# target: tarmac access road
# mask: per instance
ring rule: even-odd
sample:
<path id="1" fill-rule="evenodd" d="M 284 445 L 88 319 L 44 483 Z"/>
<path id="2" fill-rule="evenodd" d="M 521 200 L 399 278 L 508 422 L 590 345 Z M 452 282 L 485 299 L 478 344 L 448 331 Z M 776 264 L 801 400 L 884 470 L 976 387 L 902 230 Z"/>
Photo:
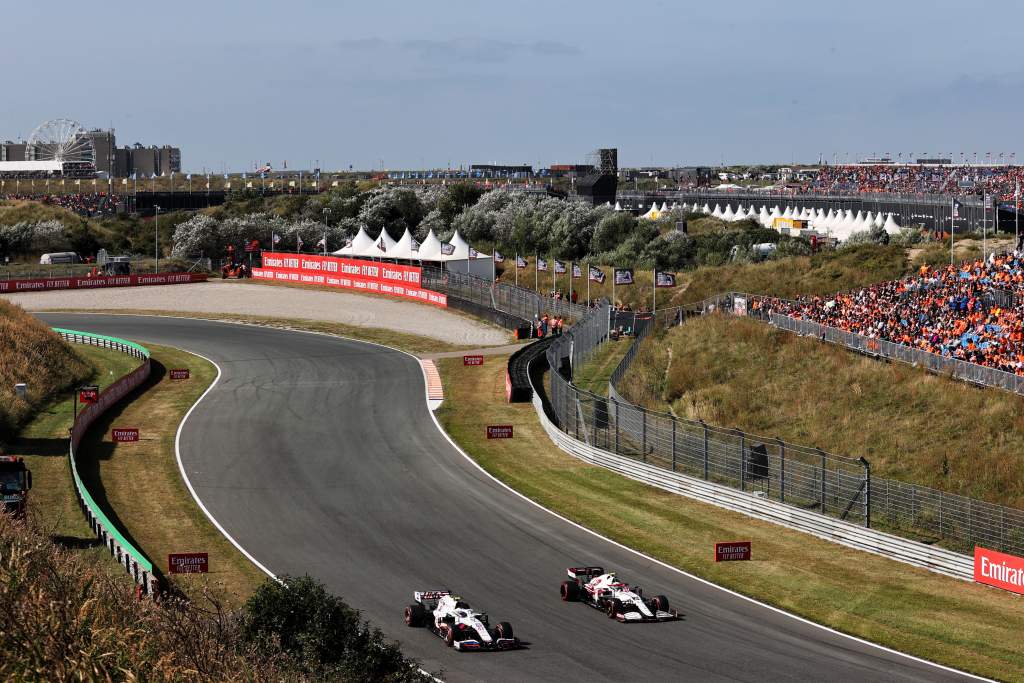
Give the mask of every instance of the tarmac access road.
<path id="1" fill-rule="evenodd" d="M 38 315 L 49 324 L 182 348 L 205 356 L 219 365 L 222 377 L 189 416 L 181 432 L 180 457 L 199 499 L 233 539 L 274 574 L 316 576 L 432 671 L 442 670 L 448 681 L 522 681 L 919 681 L 964 680 L 965 676 L 825 630 L 679 574 L 568 523 L 507 490 L 466 459 L 437 428 L 426 406 L 423 375 L 417 361 L 404 353 L 364 343 L 298 332 L 189 319 L 57 313 Z M 453 589 L 494 621 L 507 620 L 528 647 L 518 651 L 470 654 L 452 651 L 427 630 L 406 628 L 401 615 L 416 589 Z M 560 602 L 557 590 L 568 566 L 599 564 L 653 594 L 666 594 L 685 620 L 658 624 L 622 625 L 583 605 Z"/>

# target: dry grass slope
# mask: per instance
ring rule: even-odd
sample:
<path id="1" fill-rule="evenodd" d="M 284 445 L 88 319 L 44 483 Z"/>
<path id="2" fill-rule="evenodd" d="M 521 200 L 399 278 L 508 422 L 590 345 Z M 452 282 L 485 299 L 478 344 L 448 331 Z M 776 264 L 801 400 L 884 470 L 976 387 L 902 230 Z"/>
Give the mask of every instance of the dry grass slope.
<path id="1" fill-rule="evenodd" d="M 20 427 L 50 396 L 89 376 L 91 368 L 66 344 L 45 325 L 17 306 L 0 300 L 0 446 L 9 441 Z M 14 384 L 25 381 L 28 385 L 27 401 L 19 398 L 14 391 Z"/>
<path id="2" fill-rule="evenodd" d="M 1001 391 L 980 389 L 900 364 L 887 364 L 748 320 L 711 316 L 691 321 L 645 342 L 622 388 L 628 398 L 663 411 L 670 405 L 678 415 L 816 447 L 840 454 L 868 458 L 877 476 L 905 480 L 1014 507 L 1024 507 L 1024 400 Z M 666 375 L 669 348 L 674 359 Z"/>

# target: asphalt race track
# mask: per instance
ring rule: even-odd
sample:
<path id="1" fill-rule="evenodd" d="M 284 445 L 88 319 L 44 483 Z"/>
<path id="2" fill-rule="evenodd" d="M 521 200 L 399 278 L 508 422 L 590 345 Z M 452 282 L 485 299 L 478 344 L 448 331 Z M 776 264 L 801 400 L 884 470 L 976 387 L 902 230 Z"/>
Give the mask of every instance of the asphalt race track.
<path id="1" fill-rule="evenodd" d="M 182 432 L 180 456 L 200 499 L 235 540 L 275 574 L 309 574 L 324 581 L 432 671 L 443 670 L 448 680 L 529 681 L 737 680 L 928 681 L 963 679 L 957 674 L 826 631 L 680 575 L 566 523 L 502 488 L 465 459 L 438 431 L 426 407 L 421 369 L 413 358 L 389 349 L 316 335 L 195 320 L 102 315 L 39 314 L 49 324 L 184 348 L 214 360 L 223 371 L 219 382 L 192 413 Z M 426 630 L 405 628 L 401 613 L 415 589 L 450 588 L 495 620 L 507 620 L 529 647 L 521 651 L 471 654 L 452 651 Z M 560 602 L 557 591 L 567 565 L 600 564 L 652 594 L 664 593 L 686 620 L 660 624 L 622 625 L 581 604 Z"/>

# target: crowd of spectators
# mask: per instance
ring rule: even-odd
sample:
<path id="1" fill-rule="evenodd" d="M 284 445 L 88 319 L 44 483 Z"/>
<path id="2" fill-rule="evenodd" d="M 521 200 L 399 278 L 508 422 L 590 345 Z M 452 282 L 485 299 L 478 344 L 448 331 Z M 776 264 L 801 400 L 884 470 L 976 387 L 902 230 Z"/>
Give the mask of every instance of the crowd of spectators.
<path id="1" fill-rule="evenodd" d="M 122 199 L 117 194 L 99 193 L 78 193 L 74 194 L 14 194 L 0 195 L 0 199 L 35 201 L 50 205 L 58 206 L 85 217 L 109 215 L 116 213 L 118 204 Z"/>
<path id="2" fill-rule="evenodd" d="M 831 297 L 816 297 L 793 301 L 762 299 L 755 303 L 759 313 L 775 312 L 873 338 L 896 343 L 1024 376 L 1024 322 L 1021 307 L 1015 304 L 1024 293 L 1024 253 L 1018 252 L 942 267 L 923 266 L 917 276 L 885 282 Z"/>
<path id="3" fill-rule="evenodd" d="M 864 193 L 886 193 L 906 195 L 941 194 L 980 194 L 985 193 L 998 197 L 999 201 L 1012 202 L 1017 184 L 1024 186 L 1024 167 L 1016 166 L 930 165 L 902 165 L 880 164 L 873 165 L 823 166 L 815 179 L 805 189 L 812 192 L 851 194 Z"/>

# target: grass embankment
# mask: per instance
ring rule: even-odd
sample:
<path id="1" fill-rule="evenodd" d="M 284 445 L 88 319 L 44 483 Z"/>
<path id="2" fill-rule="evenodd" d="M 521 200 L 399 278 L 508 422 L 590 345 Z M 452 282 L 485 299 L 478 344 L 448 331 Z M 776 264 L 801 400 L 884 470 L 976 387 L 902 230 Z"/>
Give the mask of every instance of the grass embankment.
<path id="1" fill-rule="evenodd" d="M 626 397 L 656 410 L 671 408 L 682 417 L 743 430 L 854 457 L 866 456 L 876 476 L 908 481 L 1006 505 L 1024 508 L 1024 398 L 1006 392 L 980 389 L 899 363 L 885 363 L 753 321 L 716 316 L 694 319 L 645 343 L 621 387 Z"/>
<path id="2" fill-rule="evenodd" d="M 574 378 L 574 383 L 580 388 L 602 396 L 607 394 L 608 383 L 612 374 L 632 344 L 632 338 L 621 338 L 616 341 L 611 341 L 600 346 L 590 360 L 581 368 L 577 369 Z"/>
<path id="3" fill-rule="evenodd" d="M 68 460 L 68 432 L 72 423 L 74 407 L 74 390 L 69 388 L 53 396 L 48 403 L 41 407 L 13 440 L 6 449 L 9 454 L 25 457 L 27 465 L 33 474 L 33 488 L 30 495 L 29 508 L 34 519 L 51 534 L 52 539 L 73 547 L 87 547 L 95 545 L 96 541 L 78 505 Z M 137 367 L 139 360 L 120 352 L 86 345 L 71 345 L 70 349 L 89 370 L 80 384 L 96 384 L 102 390 Z"/>
<path id="4" fill-rule="evenodd" d="M 159 576 L 166 572 L 167 555 L 172 552 L 209 552 L 211 572 L 207 575 L 176 575 L 174 585 L 190 596 L 198 595 L 209 581 L 220 586 L 231 604 L 241 604 L 266 577 L 233 546 L 212 524 L 193 500 L 182 478 L 177 464 L 174 443 L 177 428 L 185 414 L 216 377 L 216 368 L 206 360 L 172 348 L 150 345 L 152 368 L 151 379 L 96 421 L 81 445 L 78 456 L 79 473 L 96 501 L 132 544 L 139 548 L 153 563 Z M 112 427 L 138 427 L 141 441 L 135 443 L 112 443 Z M 167 371 L 172 368 L 189 368 L 189 380 L 171 380 Z"/>
<path id="5" fill-rule="evenodd" d="M 20 427 L 53 396 L 86 379 L 91 371 L 87 363 L 80 358 L 47 326 L 17 306 L 0 299 L 0 448 L 15 435 Z M 14 385 L 24 381 L 28 386 L 27 396 L 23 399 L 15 393 Z"/>
<path id="6" fill-rule="evenodd" d="M 587 465 L 558 450 L 544 433 L 531 404 L 506 404 L 504 390 L 505 365 L 497 358 L 482 368 L 464 368 L 456 358 L 439 361 L 446 398 L 437 415 L 450 435 L 490 473 L 548 508 L 613 539 L 724 586 L 834 628 L 921 657 L 991 677 L 1024 681 L 1024 653 L 1018 636 L 1024 627 L 1024 605 L 1011 594 L 956 580 L 823 541 L 816 538 L 642 485 L 603 469 Z M 713 542 L 737 538 L 752 539 L 755 561 L 747 563 L 716 563 L 711 559 Z M 516 438 L 499 442 L 486 440 L 484 424 L 514 424 Z"/>

